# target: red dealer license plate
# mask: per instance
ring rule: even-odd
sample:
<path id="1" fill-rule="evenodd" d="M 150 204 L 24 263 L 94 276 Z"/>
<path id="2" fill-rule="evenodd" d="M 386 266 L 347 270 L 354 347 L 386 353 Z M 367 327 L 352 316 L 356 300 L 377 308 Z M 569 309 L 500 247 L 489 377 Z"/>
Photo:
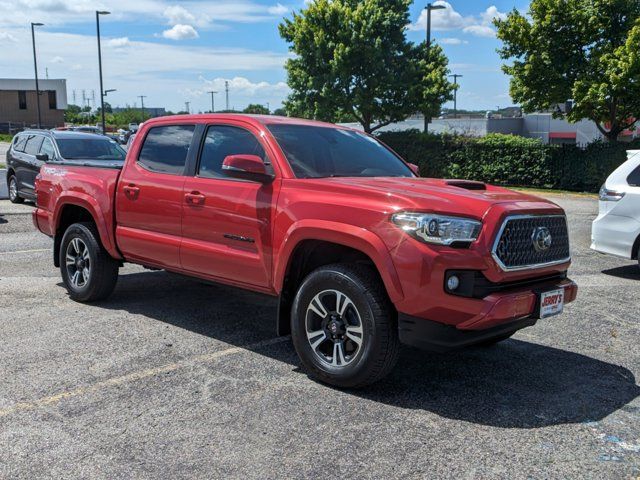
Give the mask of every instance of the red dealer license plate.
<path id="1" fill-rule="evenodd" d="M 540 294 L 540 318 L 542 319 L 562 313 L 564 304 L 564 288 L 545 292 Z"/>

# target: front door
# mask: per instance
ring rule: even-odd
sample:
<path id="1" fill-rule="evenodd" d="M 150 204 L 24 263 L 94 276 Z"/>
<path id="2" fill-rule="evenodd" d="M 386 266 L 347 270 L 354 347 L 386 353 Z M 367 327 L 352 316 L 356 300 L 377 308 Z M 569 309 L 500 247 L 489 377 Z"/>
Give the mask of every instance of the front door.
<path id="1" fill-rule="evenodd" d="M 119 249 L 127 260 L 148 265 L 178 269 L 180 265 L 179 258 L 179 248 L 182 234 L 181 223 L 185 166 L 194 136 L 195 125 L 169 125 L 150 128 L 137 155 L 137 161 L 127 161 L 117 186 L 116 201 L 117 225 L 116 236 Z"/>
<path id="2" fill-rule="evenodd" d="M 225 156 L 237 154 L 250 154 L 260 156 L 270 170 L 268 153 L 255 132 L 239 124 L 209 125 L 202 143 L 201 152 L 194 177 L 187 177 L 184 186 L 183 221 L 183 238 L 180 253 L 182 268 L 198 275 L 235 284 L 268 288 L 270 284 L 271 258 L 271 231 L 278 182 L 267 184 L 228 178 L 222 172 L 221 167 Z"/>

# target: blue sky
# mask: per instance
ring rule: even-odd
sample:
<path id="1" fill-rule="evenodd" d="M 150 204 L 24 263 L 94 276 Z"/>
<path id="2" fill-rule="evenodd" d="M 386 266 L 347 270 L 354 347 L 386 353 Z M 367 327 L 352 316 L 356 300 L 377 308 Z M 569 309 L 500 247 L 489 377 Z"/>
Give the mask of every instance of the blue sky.
<path id="1" fill-rule="evenodd" d="M 251 103 L 269 103 L 272 109 L 278 107 L 287 94 L 286 75 L 283 65 L 289 54 L 286 43 L 279 37 L 277 26 L 283 17 L 304 7 L 304 0 L 179 1 L 125 0 L 101 1 L 79 0 L 0 0 L 0 77 L 30 78 L 33 74 L 29 21 L 46 23 L 37 32 L 39 69 L 43 77 L 47 69 L 50 78 L 66 78 L 70 103 L 75 89 L 77 103 L 81 103 L 83 88 L 89 98 L 92 90 L 98 91 L 97 49 L 95 34 L 95 9 L 108 10 L 113 14 L 101 18 L 105 89 L 118 89 L 106 99 L 114 105 L 139 105 L 138 95 L 146 95 L 145 106 L 165 106 L 174 111 L 184 109 L 187 101 L 194 112 L 210 109 L 209 90 L 216 90 L 216 108 L 224 107 L 224 80 L 230 81 L 230 106 L 240 109 Z M 515 8 L 526 11 L 528 2 L 468 0 L 441 2 L 447 9 L 433 12 L 432 37 L 444 47 L 453 73 L 462 74 L 458 96 L 458 108 L 489 109 L 511 105 L 508 93 L 508 78 L 501 73 L 496 49 L 499 45 L 489 21 Z M 411 22 L 407 34 L 410 40 L 418 42 L 425 37 L 423 8 L 426 2 L 414 2 L 411 8 Z"/>

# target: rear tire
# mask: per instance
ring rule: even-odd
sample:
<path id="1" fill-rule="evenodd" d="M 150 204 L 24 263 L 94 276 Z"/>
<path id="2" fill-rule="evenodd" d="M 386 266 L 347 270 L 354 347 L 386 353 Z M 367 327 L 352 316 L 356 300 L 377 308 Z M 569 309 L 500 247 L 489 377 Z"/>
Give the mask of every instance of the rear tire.
<path id="1" fill-rule="evenodd" d="M 369 267 L 358 265 L 335 264 L 318 268 L 306 277 L 298 290 L 292 307 L 291 326 L 293 344 L 305 368 L 315 377 L 325 383 L 344 388 L 362 387 L 380 380 L 392 370 L 398 358 L 399 346 L 397 315 L 376 272 Z"/>
<path id="2" fill-rule="evenodd" d="M 59 254 L 60 269 L 65 286 L 71 298 L 79 302 L 90 302 L 105 299 L 111 294 L 115 287 L 118 277 L 119 263 L 109 255 L 100 242 L 98 233 L 94 223 L 74 223 L 65 231 L 61 244 Z"/>
<path id="3" fill-rule="evenodd" d="M 19 196 L 18 189 L 17 179 L 14 175 L 9 176 L 7 184 L 9 192 L 9 198 L 10 202 L 16 204 L 20 204 L 24 202 L 23 198 Z"/>

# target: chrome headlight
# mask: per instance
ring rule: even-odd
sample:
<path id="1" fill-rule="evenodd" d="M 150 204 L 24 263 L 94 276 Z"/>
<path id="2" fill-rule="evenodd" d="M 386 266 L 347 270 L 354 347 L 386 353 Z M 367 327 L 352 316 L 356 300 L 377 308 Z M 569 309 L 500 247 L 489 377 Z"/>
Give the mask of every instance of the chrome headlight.
<path id="1" fill-rule="evenodd" d="M 444 245 L 450 245 L 456 242 L 471 243 L 477 239 L 482 225 L 479 221 L 461 217 L 447 216 L 425 213 L 403 212 L 392 215 L 392 222 L 416 239 L 425 243 Z"/>

